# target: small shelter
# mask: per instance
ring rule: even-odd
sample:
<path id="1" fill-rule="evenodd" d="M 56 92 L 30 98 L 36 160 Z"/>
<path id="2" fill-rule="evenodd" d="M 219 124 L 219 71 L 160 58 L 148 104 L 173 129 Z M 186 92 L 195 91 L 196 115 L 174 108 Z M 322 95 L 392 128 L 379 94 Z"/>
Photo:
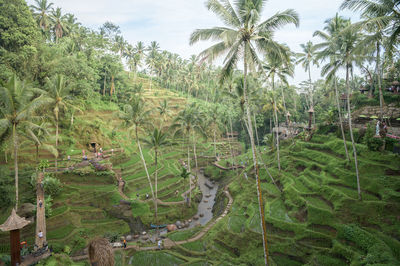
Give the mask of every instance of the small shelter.
<path id="1" fill-rule="evenodd" d="M 89 142 L 88 145 L 89 145 L 89 149 L 94 152 L 98 152 L 99 148 L 101 147 L 100 142 L 96 137 L 92 137 Z"/>
<path id="2" fill-rule="evenodd" d="M 21 262 L 20 247 L 20 229 L 21 229 L 30 223 L 30 221 L 28 221 L 24 218 L 17 215 L 15 209 L 12 209 L 11 215 L 8 218 L 1 226 L 0 224 L 0 230 L 5 231 L 10 231 L 10 236 L 11 258 L 11 264 L 12 266 L 19 265 Z"/>
<path id="3" fill-rule="evenodd" d="M 228 138 L 236 138 L 238 136 L 238 132 L 234 132 L 236 131 L 232 132 L 226 132 L 227 139 Z"/>

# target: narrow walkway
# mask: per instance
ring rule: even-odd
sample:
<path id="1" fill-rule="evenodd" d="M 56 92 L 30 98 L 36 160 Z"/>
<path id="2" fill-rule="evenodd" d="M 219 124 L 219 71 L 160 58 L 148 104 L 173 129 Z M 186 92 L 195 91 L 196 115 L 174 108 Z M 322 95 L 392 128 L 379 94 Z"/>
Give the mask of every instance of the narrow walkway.
<path id="1" fill-rule="evenodd" d="M 46 241 L 46 234 L 47 236 L 46 230 L 45 211 L 45 207 L 44 190 L 43 183 L 44 173 L 40 172 L 38 175 L 37 183 L 36 186 L 37 190 L 36 192 L 37 196 L 36 217 L 36 225 L 35 246 L 35 250 L 39 248 L 39 249 L 43 247 L 43 245 Z M 42 236 L 43 237 L 39 237 L 39 232 L 41 232 Z"/>

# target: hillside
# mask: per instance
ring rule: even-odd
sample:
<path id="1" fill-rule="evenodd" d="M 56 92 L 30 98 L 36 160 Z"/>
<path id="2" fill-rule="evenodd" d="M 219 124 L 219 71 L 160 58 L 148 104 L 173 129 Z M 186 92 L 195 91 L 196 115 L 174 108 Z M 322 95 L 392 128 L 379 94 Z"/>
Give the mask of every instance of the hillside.
<path id="1" fill-rule="evenodd" d="M 260 171 L 265 205 L 270 257 L 276 265 L 341 265 L 346 264 L 361 265 L 378 263 L 396 266 L 400 260 L 400 159 L 397 155 L 371 152 L 363 145 L 358 145 L 361 182 L 363 201 L 358 200 L 353 164 L 345 163 L 342 141 L 333 136 L 316 135 L 309 143 L 298 138 L 284 142 L 281 152 L 282 170 L 278 172 L 274 151 L 261 148 L 263 161 L 277 182 L 278 188 L 272 183 L 263 166 Z M 108 109 L 104 105 L 77 115 L 74 123 L 75 131 L 67 127 L 61 130 L 61 160 L 58 167 L 67 167 L 81 160 L 81 149 L 86 149 L 91 141 L 99 142 L 109 154 L 112 147 L 115 151 L 114 156 L 99 162 L 104 165 L 112 164 L 112 170 L 97 173 L 91 165 L 56 175 L 63 184 L 62 193 L 53 199 L 52 214 L 47 220 L 47 235 L 49 243 L 56 252 L 65 252 L 65 246 L 69 246 L 71 258 L 78 258 L 88 241 L 95 236 L 117 237 L 149 230 L 149 225 L 154 222 L 154 205 L 144 197 L 150 190 L 133 135 L 124 128 L 113 105 Z M 238 142 L 230 143 L 239 154 L 233 161 L 248 167 L 237 170 L 222 170 L 212 164 L 213 142 L 198 143 L 198 165 L 205 168 L 205 173 L 219 184 L 219 189 L 213 209 L 215 219 L 222 214 L 228 203 L 225 187 L 234 200 L 227 214 L 210 227 L 201 227 L 169 233 L 166 238 L 181 243 L 165 251 L 138 251 L 137 242 L 128 243 L 133 249 L 116 251 L 116 258 L 120 265 L 136 265 L 158 263 L 165 265 L 185 264 L 196 265 L 219 265 L 262 264 L 263 258 L 259 214 L 251 163 L 251 152 L 240 154 L 241 146 Z M 174 203 L 184 200 L 182 193 L 188 189 L 188 182 L 180 177 L 180 160 L 186 157 L 186 148 L 178 141 L 174 146 L 164 148 L 159 159 L 159 220 L 163 223 L 170 223 L 191 218 L 196 212 L 197 200 L 190 209 Z M 172 111 L 163 123 L 164 127 L 171 124 L 173 118 L 184 107 L 185 99 L 170 91 L 154 87 L 151 91 L 146 89 L 143 94 L 147 107 L 154 108 L 163 99 L 168 99 Z M 144 156 L 154 183 L 154 153 L 144 146 Z M 220 138 L 216 144 L 217 153 L 229 155 L 230 146 L 226 138 Z M 21 177 L 26 200 L 34 192 L 29 186 L 30 170 Z M 34 232 L 34 223 L 23 229 L 21 238 L 33 244 Z M 1 233 L 0 246 L 2 252 L 8 252 L 8 234 Z M 232 159 L 228 156 L 217 163 L 228 168 Z M 135 206 L 123 205 L 120 200 L 137 199 Z M 202 238 L 190 240 L 203 228 L 208 229 Z M 52 163 L 52 155 L 40 150 L 40 159 L 47 158 Z M 126 183 L 123 190 L 115 184 L 120 176 Z M 30 148 L 22 149 L 22 157 L 30 158 Z M 72 163 L 65 160 L 67 155 L 72 156 Z M 145 242 L 140 245 L 151 247 L 152 243 Z M 7 217 L 4 211 L 0 223 Z M 139 134 L 144 137 L 145 131 Z M 196 166 L 192 159 L 192 167 Z M 193 197 L 200 191 L 195 191 Z M 188 243 L 181 242 L 188 239 Z"/>

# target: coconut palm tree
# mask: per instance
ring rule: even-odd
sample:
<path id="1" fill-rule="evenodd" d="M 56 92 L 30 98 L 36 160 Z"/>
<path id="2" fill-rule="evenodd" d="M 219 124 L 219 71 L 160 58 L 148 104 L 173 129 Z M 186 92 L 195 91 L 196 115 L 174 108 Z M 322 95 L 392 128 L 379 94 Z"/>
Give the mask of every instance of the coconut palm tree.
<path id="1" fill-rule="evenodd" d="M 151 133 L 147 139 L 143 139 L 143 142 L 149 146 L 150 148 L 154 150 L 155 160 L 155 217 L 156 225 L 159 225 L 158 224 L 157 213 L 158 215 L 157 209 L 158 203 L 157 205 L 158 197 L 158 186 L 157 188 L 158 180 L 158 156 L 162 147 L 167 145 L 169 142 L 167 139 L 167 134 L 161 131 L 163 130 L 155 128 L 154 129 L 152 133 Z M 157 232 L 158 230 L 158 226 L 157 227 Z"/>
<path id="2" fill-rule="evenodd" d="M 376 29 L 380 31 L 380 27 L 389 34 L 388 39 L 388 43 L 386 48 L 389 55 L 392 53 L 395 48 L 395 45 L 398 43 L 400 34 L 400 15 L 399 4 L 398 0 L 344 0 L 340 8 L 342 9 L 349 9 L 353 11 L 359 11 L 364 19 L 364 23 L 365 22 L 381 25 Z"/>
<path id="3" fill-rule="evenodd" d="M 283 56 L 277 56 L 272 54 L 267 55 L 265 59 L 265 63 L 263 67 L 267 74 L 267 77 L 272 77 L 272 75 L 280 80 L 284 85 L 288 86 L 287 77 L 293 77 L 294 73 L 294 67 L 292 63 L 291 57 L 291 53 L 288 47 Z M 283 88 L 283 86 L 280 86 L 284 108 L 285 116 L 287 125 L 289 123 L 288 112 L 287 114 L 286 103 Z"/>
<path id="4" fill-rule="evenodd" d="M 72 84 L 70 83 L 68 84 L 64 78 L 64 75 L 58 74 L 51 79 L 47 78 L 46 80 L 48 89 L 46 95 L 47 104 L 49 105 L 52 110 L 54 116 L 54 120 L 56 128 L 55 145 L 55 149 L 58 150 L 59 134 L 59 126 L 60 114 L 70 108 L 77 109 L 72 102 L 70 93 Z M 57 172 L 58 163 L 57 165 L 58 157 L 58 153 L 55 153 L 55 168 Z"/>
<path id="5" fill-rule="evenodd" d="M 162 118 L 162 122 L 165 123 L 167 116 L 168 118 L 171 114 L 171 112 L 168 101 L 167 99 L 163 99 L 163 101 L 159 102 L 159 106 L 157 106 L 157 111 L 158 109 L 159 114 Z"/>
<path id="6" fill-rule="evenodd" d="M 19 130 L 25 128 L 31 128 L 33 125 L 31 119 L 33 112 L 46 103 L 45 99 L 41 96 L 39 97 L 35 97 L 34 89 L 24 82 L 19 81 L 15 73 L 4 86 L 0 86 L 0 97 L 1 101 L 0 110 L 0 136 L 3 137 L 7 136 L 11 139 L 13 144 L 14 162 L 15 180 L 16 196 L 15 209 L 18 210 L 19 194 L 19 188 L 18 184 L 19 180 L 18 169 L 18 151 L 20 143 L 19 140 Z"/>
<path id="7" fill-rule="evenodd" d="M 116 35 L 114 39 L 114 48 L 113 46 L 114 51 L 118 53 L 120 58 L 121 60 L 126 51 L 127 45 L 127 43 L 123 37 L 119 35 Z"/>
<path id="8" fill-rule="evenodd" d="M 186 136 L 187 142 L 187 163 L 188 171 L 191 172 L 190 159 L 190 138 L 194 132 L 201 133 L 203 136 L 204 131 L 200 126 L 201 124 L 199 120 L 199 112 L 194 102 L 192 105 L 186 107 L 185 109 L 178 113 L 177 117 L 174 120 L 173 124 L 170 128 L 175 137 L 181 135 Z M 189 205 L 190 207 L 191 195 L 191 180 L 189 179 L 190 190 L 189 197 Z M 195 146 L 196 141 L 194 141 L 194 150 Z M 195 160 L 197 157 L 195 154 Z"/>
<path id="9" fill-rule="evenodd" d="M 145 160 L 143 154 L 138 134 L 138 129 L 146 125 L 150 112 L 149 110 L 145 110 L 143 100 L 139 97 L 135 97 L 130 104 L 126 104 L 123 109 L 124 110 L 119 112 L 119 118 L 123 120 L 124 122 L 123 126 L 129 130 L 129 131 L 134 128 L 135 133 L 135 137 L 138 147 L 140 155 L 148 180 L 153 199 L 154 201 L 155 197 L 151 180 Z"/>
<path id="10" fill-rule="evenodd" d="M 306 72 L 308 72 L 309 78 L 308 82 L 309 84 L 309 90 L 310 96 L 309 94 L 310 102 L 310 108 L 313 108 L 314 104 L 313 87 L 311 75 L 311 64 L 316 65 L 318 66 L 318 62 L 316 56 L 316 49 L 312 42 L 308 41 L 306 44 L 302 44 L 300 45 L 303 51 L 301 53 L 297 53 L 297 64 L 302 64 L 302 65 Z M 314 124 L 315 122 L 315 115 L 314 117 Z"/>
<path id="11" fill-rule="evenodd" d="M 53 3 L 51 3 L 46 0 L 35 0 L 35 4 L 30 6 L 31 9 L 33 14 L 36 18 L 38 22 L 40 28 L 46 33 L 47 29 L 51 23 L 51 21 L 49 13 L 51 12 Z"/>
<path id="12" fill-rule="evenodd" d="M 41 147 L 45 149 L 50 152 L 56 157 L 58 156 L 58 152 L 53 145 L 46 144 L 45 142 L 49 140 L 50 136 L 49 130 L 48 130 L 51 124 L 48 122 L 44 121 L 39 124 L 33 124 L 33 123 L 26 126 L 22 132 L 21 132 L 24 136 L 29 142 L 33 142 L 36 148 L 36 163 L 38 163 L 39 153 L 39 147 Z M 21 145 L 23 146 L 23 142 Z"/>
<path id="13" fill-rule="evenodd" d="M 64 31 L 65 31 L 67 26 L 66 25 L 65 17 L 62 13 L 61 8 L 60 9 L 59 7 L 52 11 L 52 13 L 50 19 L 51 19 L 51 23 L 53 27 L 54 34 L 56 42 L 57 44 L 58 42 L 58 41 L 63 35 Z"/>
<path id="14" fill-rule="evenodd" d="M 325 25 L 324 30 L 327 32 L 319 31 L 314 32 L 313 36 L 319 36 L 324 42 L 315 45 L 315 49 L 319 50 L 317 57 L 318 60 L 324 60 L 329 58 L 330 62 L 322 68 L 324 73 L 324 69 L 328 68 L 331 63 L 335 62 L 335 57 L 340 49 L 339 45 L 336 38 L 335 38 L 340 32 L 351 24 L 349 19 L 345 19 L 337 14 L 334 18 L 329 19 L 325 21 Z M 328 74 L 327 82 L 333 79 L 333 85 L 335 93 L 336 109 L 337 107 L 341 130 L 344 147 L 347 160 L 350 161 L 349 153 L 348 152 L 344 130 L 343 122 L 339 99 L 339 95 L 337 85 L 337 80 L 336 73 L 335 69 L 333 73 Z"/>
<path id="15" fill-rule="evenodd" d="M 346 73 L 347 103 L 348 119 L 350 135 L 352 143 L 353 153 L 354 158 L 355 162 L 355 166 L 357 182 L 358 196 L 360 200 L 362 200 L 361 193 L 359 173 L 358 167 L 357 152 L 354 139 L 352 127 L 351 110 L 350 99 L 351 101 L 350 77 L 350 73 L 354 66 L 354 64 L 359 62 L 362 56 L 359 52 L 363 50 L 359 47 L 359 43 L 361 39 L 361 35 L 355 27 L 348 27 L 343 30 L 335 37 L 335 41 L 338 42 L 340 49 L 334 57 L 333 56 L 334 61 L 325 67 L 322 74 L 324 75 L 327 73 L 337 73 L 338 69 L 343 68 L 345 69 Z"/>

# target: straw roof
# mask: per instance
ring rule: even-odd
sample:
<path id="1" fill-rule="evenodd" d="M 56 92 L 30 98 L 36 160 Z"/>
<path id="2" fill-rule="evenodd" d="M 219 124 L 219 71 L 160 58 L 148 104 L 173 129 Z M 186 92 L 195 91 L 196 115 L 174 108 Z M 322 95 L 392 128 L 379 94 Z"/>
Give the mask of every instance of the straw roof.
<path id="1" fill-rule="evenodd" d="M 96 263 L 96 265 L 101 266 L 114 266 L 114 255 L 112 247 L 110 243 L 107 239 L 103 238 L 98 238 L 96 239 L 95 239 L 90 242 L 88 247 L 89 259 L 91 263 Z"/>
<path id="2" fill-rule="evenodd" d="M 6 222 L 1 225 L 0 224 L 0 229 L 3 231 L 10 231 L 20 229 L 24 227 L 31 222 L 17 215 L 15 209 L 12 209 L 11 215 L 10 215 L 6 221 Z"/>

